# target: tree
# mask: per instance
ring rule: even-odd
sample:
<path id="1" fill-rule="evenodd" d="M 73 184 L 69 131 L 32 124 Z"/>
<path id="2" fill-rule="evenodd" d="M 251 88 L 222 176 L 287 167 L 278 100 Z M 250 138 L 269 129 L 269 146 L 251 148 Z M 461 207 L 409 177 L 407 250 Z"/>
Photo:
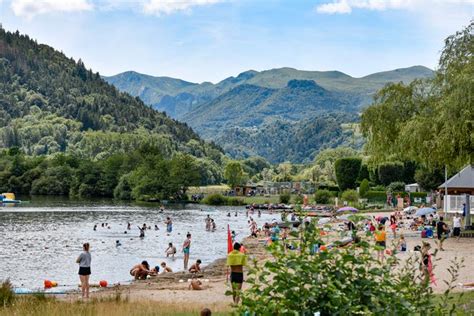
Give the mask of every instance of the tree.
<path id="1" fill-rule="evenodd" d="M 356 203 L 358 202 L 359 196 L 359 195 L 356 190 L 347 190 L 342 193 L 341 198 L 344 201 L 350 202 L 351 204 Z"/>
<path id="2" fill-rule="evenodd" d="M 365 197 L 366 193 L 368 192 L 370 188 L 369 185 L 369 181 L 367 179 L 363 179 L 360 184 L 359 189 L 359 193 L 361 197 Z"/>
<path id="3" fill-rule="evenodd" d="M 195 159 L 191 156 L 187 154 L 177 154 L 171 161 L 171 181 L 179 188 L 180 194 L 184 197 L 188 188 L 191 186 L 195 186 L 200 184 L 200 174 L 198 166 Z"/>
<path id="4" fill-rule="evenodd" d="M 416 170 L 415 175 L 415 179 L 418 184 L 425 190 L 429 191 L 437 189 L 444 181 L 444 173 L 442 169 L 431 169 L 424 167 Z"/>
<path id="5" fill-rule="evenodd" d="M 378 167 L 378 173 L 379 179 L 382 184 L 386 186 L 393 182 L 399 182 L 403 180 L 403 176 L 404 168 L 402 163 L 398 162 L 386 162 L 388 163 L 380 164 Z"/>
<path id="6" fill-rule="evenodd" d="M 224 173 L 224 177 L 227 181 L 227 182 L 232 189 L 236 187 L 238 185 L 242 184 L 245 178 L 245 177 L 241 163 L 237 161 L 231 161 L 226 165 Z"/>
<path id="7" fill-rule="evenodd" d="M 337 180 L 338 185 L 341 191 L 348 189 L 353 189 L 356 187 L 356 183 L 359 173 L 361 166 L 361 158 L 344 158 L 338 159 L 335 163 L 335 169 Z"/>
<path id="8" fill-rule="evenodd" d="M 474 21 L 465 29 L 447 38 L 439 62 L 438 70 L 433 78 L 425 80 L 418 80 L 406 85 L 401 83 L 387 85 L 376 94 L 374 104 L 363 111 L 361 125 L 363 133 L 367 140 L 367 150 L 375 161 L 380 161 L 396 159 L 405 160 L 413 160 L 424 165 L 429 168 L 438 168 L 446 165 L 453 169 L 457 169 L 474 160 L 474 85 L 472 81 L 474 77 Z"/>
<path id="9" fill-rule="evenodd" d="M 332 195 L 330 191 L 329 190 L 321 189 L 322 190 L 317 190 L 315 194 L 315 202 L 319 204 L 329 204 L 332 197 Z"/>

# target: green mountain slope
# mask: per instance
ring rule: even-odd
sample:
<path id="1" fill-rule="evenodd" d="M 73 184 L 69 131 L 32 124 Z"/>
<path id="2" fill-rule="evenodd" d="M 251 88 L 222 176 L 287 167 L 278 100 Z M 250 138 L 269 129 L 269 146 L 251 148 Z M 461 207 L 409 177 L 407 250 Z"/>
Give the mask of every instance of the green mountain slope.
<path id="1" fill-rule="evenodd" d="M 141 100 L 118 90 L 103 80 L 98 74 L 86 69 L 82 61 L 75 61 L 46 45 L 39 44 L 25 35 L 7 32 L 0 27 L 0 147 L 19 147 L 29 154 L 49 154 L 57 152 L 69 152 L 92 158 L 104 158 L 116 152 L 128 152 L 144 143 L 159 146 L 166 157 L 177 151 L 185 151 L 200 156 L 212 156 L 218 160 L 221 154 L 217 148 L 206 143 L 185 124 L 176 121 L 144 104 Z M 171 80 L 176 87 L 187 83 L 176 83 Z"/>
<path id="2" fill-rule="evenodd" d="M 425 78 L 433 75 L 433 71 L 423 66 L 416 66 L 372 74 L 361 78 L 355 78 L 338 71 L 303 71 L 291 68 L 272 69 L 258 72 L 252 70 L 244 72 L 235 77 L 230 77 L 216 84 L 209 83 L 173 85 L 174 89 L 153 88 L 142 79 L 139 91 L 155 90 L 157 97 L 149 99 L 150 91 L 146 97 L 147 103 L 188 124 L 203 137 L 214 141 L 234 157 L 245 157 L 256 154 L 264 157 L 273 162 L 280 162 L 290 159 L 294 162 L 306 161 L 321 148 L 349 143 L 356 147 L 361 145 L 359 141 L 355 142 L 350 141 L 352 136 L 341 132 L 341 124 L 357 120 L 357 112 L 362 108 L 369 105 L 375 92 L 390 82 L 410 82 L 418 78 Z M 121 74 L 105 79 L 115 84 L 124 91 L 137 95 L 135 86 L 127 85 L 128 75 Z M 164 79 L 155 77 L 153 87 L 161 85 Z M 148 78 L 146 75 L 132 74 Z M 334 138 L 326 138 L 329 134 Z M 308 133 L 306 138 L 301 135 Z M 334 134 L 337 129 L 339 134 Z"/>
<path id="3" fill-rule="evenodd" d="M 209 83 L 195 84 L 185 82 L 181 85 L 170 85 L 174 88 L 160 88 L 171 78 L 163 77 L 154 77 L 128 72 L 104 78 L 109 82 L 117 86 L 120 90 L 128 92 L 135 96 L 140 96 L 147 103 L 158 109 L 166 112 L 176 118 L 180 118 L 188 112 L 200 105 L 210 101 L 241 84 L 247 84 L 274 89 L 285 88 L 290 80 L 312 80 L 322 87 L 330 91 L 348 93 L 359 100 L 357 106 L 364 106 L 370 104 L 372 95 L 379 89 L 389 82 L 397 82 L 401 81 L 407 83 L 419 78 L 432 77 L 433 71 L 423 66 L 411 67 L 376 73 L 360 78 L 355 78 L 338 71 L 304 71 L 291 68 L 282 68 L 267 70 L 259 72 L 251 70 L 242 73 L 235 77 L 230 77 L 216 84 Z M 182 80 L 175 79 L 178 83 Z"/>

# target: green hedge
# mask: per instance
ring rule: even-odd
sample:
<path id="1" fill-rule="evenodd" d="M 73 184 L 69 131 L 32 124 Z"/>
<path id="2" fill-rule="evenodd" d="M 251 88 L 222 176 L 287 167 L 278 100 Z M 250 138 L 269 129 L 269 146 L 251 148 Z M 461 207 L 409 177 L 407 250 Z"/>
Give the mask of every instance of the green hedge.
<path id="1" fill-rule="evenodd" d="M 365 199 L 366 198 L 370 201 L 386 201 L 387 196 L 385 191 L 373 191 L 369 190 L 365 195 Z"/>
<path id="2" fill-rule="evenodd" d="M 223 196 L 222 194 L 216 193 L 215 194 L 211 194 L 205 197 L 202 201 L 203 204 L 212 205 L 228 205 L 235 206 L 242 205 L 244 204 L 242 200 L 241 199 Z"/>

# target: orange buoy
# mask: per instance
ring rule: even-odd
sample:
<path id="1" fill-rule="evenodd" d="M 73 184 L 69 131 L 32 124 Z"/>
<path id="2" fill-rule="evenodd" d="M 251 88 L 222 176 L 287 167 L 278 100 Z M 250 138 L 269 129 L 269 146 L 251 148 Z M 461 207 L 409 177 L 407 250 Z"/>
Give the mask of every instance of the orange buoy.
<path id="1" fill-rule="evenodd" d="M 106 280 L 101 280 L 99 283 L 100 287 L 107 287 L 108 283 Z"/>
<path id="2" fill-rule="evenodd" d="M 47 288 L 52 288 L 53 286 L 51 281 L 49 280 L 45 280 L 44 283 L 44 287 Z"/>
<path id="3" fill-rule="evenodd" d="M 58 285 L 59 284 L 55 281 L 51 281 L 52 288 L 53 287 L 57 287 Z"/>

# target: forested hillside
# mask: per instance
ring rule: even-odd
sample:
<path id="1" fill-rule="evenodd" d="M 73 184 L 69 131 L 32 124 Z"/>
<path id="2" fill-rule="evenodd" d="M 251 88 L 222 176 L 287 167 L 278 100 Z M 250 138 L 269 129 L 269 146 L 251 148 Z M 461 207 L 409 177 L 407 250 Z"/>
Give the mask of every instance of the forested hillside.
<path id="1" fill-rule="evenodd" d="M 139 99 L 118 90 L 103 80 L 99 74 L 87 69 L 81 60 L 77 62 L 48 46 L 40 44 L 19 32 L 13 33 L 0 29 L 0 146 L 5 148 L 18 147 L 29 155 L 48 154 L 59 152 L 73 153 L 84 157 L 103 158 L 117 152 L 129 152 L 144 143 L 150 143 L 159 147 L 164 155 L 169 157 L 175 151 L 185 151 L 199 157 L 211 156 L 215 159 L 219 159 L 220 154 L 219 150 L 203 141 L 185 124 L 180 123 L 147 106 Z"/>
<path id="2" fill-rule="evenodd" d="M 141 100 L 117 89 L 103 80 L 99 74 L 87 69 L 81 60 L 77 62 L 48 46 L 39 44 L 24 34 L 7 32 L 0 28 L 0 192 L 10 191 L 21 194 L 40 194 L 67 195 L 83 197 L 98 196 L 126 199 L 187 199 L 186 190 L 190 185 L 221 183 L 223 152 L 216 146 L 205 142 L 185 124 L 176 121 L 144 104 Z"/>

